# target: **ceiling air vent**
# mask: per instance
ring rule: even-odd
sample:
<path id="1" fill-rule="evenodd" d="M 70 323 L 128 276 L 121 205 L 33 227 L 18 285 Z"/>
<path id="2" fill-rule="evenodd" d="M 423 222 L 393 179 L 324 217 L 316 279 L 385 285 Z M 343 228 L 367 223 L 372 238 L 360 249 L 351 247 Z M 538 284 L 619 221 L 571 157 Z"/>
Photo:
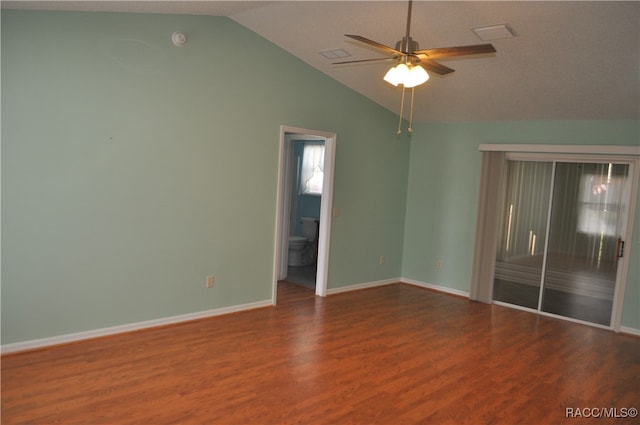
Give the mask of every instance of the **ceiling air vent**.
<path id="1" fill-rule="evenodd" d="M 331 60 L 336 59 L 342 58 L 349 57 L 352 55 L 345 50 L 340 48 L 341 49 L 329 50 L 320 52 L 321 55 L 326 58 Z"/>
<path id="2" fill-rule="evenodd" d="M 474 28 L 472 30 L 481 40 L 486 41 L 494 40 L 498 39 L 511 38 L 515 36 L 515 34 L 508 24 L 502 24 L 498 25 L 486 26 Z"/>

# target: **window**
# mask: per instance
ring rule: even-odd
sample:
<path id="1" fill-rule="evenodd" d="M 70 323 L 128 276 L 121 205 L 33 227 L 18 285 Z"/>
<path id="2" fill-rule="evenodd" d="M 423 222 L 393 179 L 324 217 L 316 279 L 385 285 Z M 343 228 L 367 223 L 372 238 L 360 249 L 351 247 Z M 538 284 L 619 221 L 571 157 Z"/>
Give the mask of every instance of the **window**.
<path id="1" fill-rule="evenodd" d="M 305 143 L 303 153 L 302 165 L 300 173 L 300 194 L 309 195 L 322 195 L 324 174 L 324 144 L 316 143 Z"/>
<path id="2" fill-rule="evenodd" d="M 579 222 L 578 227 L 580 232 L 604 236 L 617 236 L 617 230 L 621 205 L 620 203 L 623 198 L 623 189 L 626 175 L 620 176 L 621 172 L 613 173 L 614 168 L 614 164 L 608 164 L 608 168 L 596 174 L 586 174 L 582 176 L 580 200 Z"/>

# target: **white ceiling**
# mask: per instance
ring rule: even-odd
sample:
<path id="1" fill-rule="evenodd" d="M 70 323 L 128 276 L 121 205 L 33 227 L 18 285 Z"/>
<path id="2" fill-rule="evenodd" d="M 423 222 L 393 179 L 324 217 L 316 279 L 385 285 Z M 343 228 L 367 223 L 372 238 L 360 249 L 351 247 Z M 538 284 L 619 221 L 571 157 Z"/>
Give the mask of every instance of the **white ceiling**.
<path id="1" fill-rule="evenodd" d="M 495 2 L 475 1 L 414 1 L 411 34 L 422 49 L 484 43 L 470 30 L 474 27 L 508 23 L 518 35 L 514 38 L 491 41 L 498 53 L 440 60 L 457 71 L 446 76 L 432 75 L 430 81 L 416 89 L 414 120 L 418 122 L 441 121 L 514 120 L 640 119 L 640 1 L 613 2 L 499 1 Z M 357 34 L 392 47 L 405 33 L 407 1 L 118 1 L 2 1 L 3 8 L 138 12 L 151 13 L 203 14 L 227 16 L 349 87 L 396 113 L 399 109 L 401 90 L 384 83 L 382 77 L 391 64 L 386 62 L 354 65 L 333 65 L 318 52 L 342 48 L 352 54 L 351 59 L 383 57 L 370 48 L 348 38 L 343 34 Z"/>

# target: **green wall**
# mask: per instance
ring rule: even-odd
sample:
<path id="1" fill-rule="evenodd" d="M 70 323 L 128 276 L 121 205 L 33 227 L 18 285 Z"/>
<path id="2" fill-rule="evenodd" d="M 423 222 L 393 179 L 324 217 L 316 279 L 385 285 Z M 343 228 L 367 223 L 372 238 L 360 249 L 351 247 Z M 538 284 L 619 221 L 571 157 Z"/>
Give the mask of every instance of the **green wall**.
<path id="1" fill-rule="evenodd" d="M 638 144 L 638 122 L 512 122 L 417 124 L 411 140 L 396 138 L 397 117 L 230 20 L 222 17 L 15 11 L 2 10 L 2 248 L 1 295 L 2 345 L 267 300 L 271 298 L 273 269 L 277 175 L 280 124 L 338 133 L 333 204 L 339 215 L 333 218 L 329 268 L 329 289 L 402 277 L 465 291 L 469 290 L 480 165 L 479 143 Z M 622 324 L 640 330 L 639 261 L 631 262 Z M 170 43 L 175 30 L 185 31 L 189 42 L 179 49 Z M 633 256 L 639 252 L 640 207 L 636 209 Z M 205 275 L 215 275 L 215 288 L 205 289 Z"/>
<path id="2" fill-rule="evenodd" d="M 341 212 L 333 221 L 328 288 L 400 277 L 409 144 L 395 139 L 396 116 L 316 70 L 227 18 L 167 15 L 14 11 L 2 10 L 2 344 L 6 344 L 269 300 L 272 288 L 279 137 L 280 124 L 337 133 L 334 205 Z M 173 47 L 170 36 L 178 29 L 189 37 L 186 46 Z M 215 275 L 215 288 L 205 289 L 205 275 Z M 387 255 L 384 266 L 377 263 L 380 255 Z"/>
<path id="3" fill-rule="evenodd" d="M 623 145 L 638 145 L 640 141 L 639 121 L 545 121 L 541 122 L 504 122 L 442 123 L 424 124 L 417 126 L 411 141 L 410 164 L 403 261 L 403 277 L 460 291 L 469 291 L 473 257 L 481 159 L 481 155 L 478 149 L 480 144 Z M 629 247 L 628 254 L 631 258 L 627 279 L 622 321 L 623 326 L 640 330 L 640 272 L 638 264 L 640 249 L 640 205 L 636 205 L 633 245 Z M 442 260 L 442 268 L 437 267 L 438 260 Z"/>

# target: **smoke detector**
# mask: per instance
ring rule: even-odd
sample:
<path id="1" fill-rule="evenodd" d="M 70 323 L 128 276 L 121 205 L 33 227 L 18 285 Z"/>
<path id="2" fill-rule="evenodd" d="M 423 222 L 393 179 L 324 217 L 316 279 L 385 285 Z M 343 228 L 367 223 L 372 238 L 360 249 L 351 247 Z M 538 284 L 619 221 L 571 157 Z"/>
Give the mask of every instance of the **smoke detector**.
<path id="1" fill-rule="evenodd" d="M 172 34 L 172 41 L 175 46 L 179 47 L 183 46 L 186 42 L 186 37 L 184 33 L 177 31 Z"/>

